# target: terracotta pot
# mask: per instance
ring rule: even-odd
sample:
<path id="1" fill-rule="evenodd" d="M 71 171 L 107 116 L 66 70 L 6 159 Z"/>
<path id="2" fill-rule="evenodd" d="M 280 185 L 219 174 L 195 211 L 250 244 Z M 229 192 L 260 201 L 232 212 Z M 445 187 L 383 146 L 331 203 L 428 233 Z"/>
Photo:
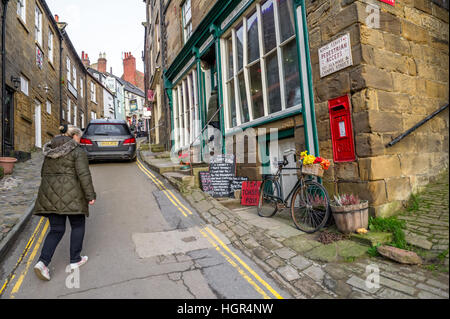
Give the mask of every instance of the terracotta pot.
<path id="1" fill-rule="evenodd" d="M 334 206 L 330 204 L 334 220 L 339 231 L 346 234 L 354 232 L 360 228 L 368 229 L 369 216 L 368 201 L 364 201 L 359 204 L 355 205 L 341 206 Z"/>
<path id="2" fill-rule="evenodd" d="M 4 173 L 5 175 L 10 174 L 12 174 L 14 165 L 17 161 L 17 159 L 16 158 L 8 157 L 0 157 L 0 166 L 4 168 Z"/>

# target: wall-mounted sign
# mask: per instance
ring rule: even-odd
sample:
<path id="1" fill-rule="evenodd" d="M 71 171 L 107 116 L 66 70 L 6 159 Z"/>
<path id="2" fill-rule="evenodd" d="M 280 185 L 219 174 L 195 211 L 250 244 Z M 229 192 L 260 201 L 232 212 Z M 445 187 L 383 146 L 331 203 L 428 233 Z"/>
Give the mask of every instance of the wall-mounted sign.
<path id="1" fill-rule="evenodd" d="M 154 91 L 152 90 L 148 90 L 147 97 L 148 97 L 148 101 L 149 101 L 153 102 L 154 100 Z"/>
<path id="2" fill-rule="evenodd" d="M 350 40 L 350 34 L 348 33 L 322 47 L 318 49 L 319 56 L 320 72 L 320 76 L 324 77 L 347 67 L 353 65 Z"/>
<path id="3" fill-rule="evenodd" d="M 395 0 L 379 0 L 390 5 L 395 6 Z"/>
<path id="4" fill-rule="evenodd" d="M 138 109 L 137 100 L 135 99 L 131 100 L 130 101 L 130 111 L 133 112 L 137 111 Z"/>

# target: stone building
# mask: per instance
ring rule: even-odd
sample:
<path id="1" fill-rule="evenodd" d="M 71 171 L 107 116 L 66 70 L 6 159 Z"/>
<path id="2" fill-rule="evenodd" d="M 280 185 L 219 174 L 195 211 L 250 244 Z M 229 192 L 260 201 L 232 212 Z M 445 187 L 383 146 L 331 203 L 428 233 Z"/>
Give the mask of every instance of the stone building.
<path id="1" fill-rule="evenodd" d="M 61 38 L 57 24 L 45 2 L 46 1 L 9 1 L 6 17 L 5 62 L 5 78 L 6 94 L 3 106 L 6 111 L 2 125 L 5 135 L 1 138 L 6 153 L 13 150 L 28 152 L 35 147 L 40 147 L 58 133 L 59 119 L 60 89 L 59 83 Z"/>
<path id="2" fill-rule="evenodd" d="M 338 1 L 322 0 L 233 0 L 229 1 L 173 0 L 161 2 L 165 49 L 164 88 L 169 98 L 172 151 L 186 150 L 193 143 L 195 160 L 207 162 L 210 150 L 204 141 L 194 141 L 206 122 L 208 105 L 213 87 L 217 87 L 223 152 L 237 154 L 237 174 L 255 180 L 274 170 L 274 165 L 286 149 L 295 148 L 298 153 L 306 149 L 312 154 L 331 159 L 332 165 L 322 180 L 331 194 L 353 192 L 369 200 L 372 214 L 389 215 L 411 194 L 448 166 L 448 109 L 442 112 L 392 147 L 387 147 L 388 143 L 440 107 L 448 103 L 448 1 L 405 0 L 391 1 L 363 0 Z M 284 175 L 282 187 L 286 190 L 296 181 L 296 173 Z M 271 129 L 277 130 L 277 136 L 269 134 Z M 342 111 L 345 116 L 336 116 Z"/>
<path id="3" fill-rule="evenodd" d="M 59 23 L 59 24 L 63 38 L 62 53 L 61 57 L 62 61 L 62 75 L 61 79 L 62 89 L 62 122 L 68 124 L 82 127 L 86 127 L 89 111 L 86 94 L 87 74 L 88 73 L 70 39 L 65 30 L 66 23 Z"/>
<path id="4" fill-rule="evenodd" d="M 166 66 L 166 38 L 164 14 L 164 10 L 166 1 L 160 0 L 156 1 L 146 0 L 147 16 L 147 20 L 145 32 L 144 64 L 146 69 L 145 76 L 145 91 L 151 101 L 147 101 L 152 110 L 151 125 L 152 130 L 150 135 L 151 143 L 164 146 L 167 150 L 169 149 L 171 129 L 167 95 L 165 94 L 163 72 Z"/>

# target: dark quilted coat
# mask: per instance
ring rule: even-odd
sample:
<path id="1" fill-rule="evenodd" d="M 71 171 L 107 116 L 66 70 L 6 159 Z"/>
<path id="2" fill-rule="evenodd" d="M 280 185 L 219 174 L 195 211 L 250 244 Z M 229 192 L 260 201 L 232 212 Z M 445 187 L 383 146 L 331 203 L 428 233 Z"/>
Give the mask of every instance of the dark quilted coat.
<path id="1" fill-rule="evenodd" d="M 34 215 L 43 216 L 49 214 L 62 214 L 66 215 L 77 214 L 84 214 L 89 217 L 89 211 L 88 202 L 96 197 L 89 168 L 89 164 L 86 152 L 72 138 L 64 136 L 57 136 L 50 142 L 44 145 L 43 152 L 45 156 L 41 173 L 41 183 L 38 194 L 33 213 Z"/>

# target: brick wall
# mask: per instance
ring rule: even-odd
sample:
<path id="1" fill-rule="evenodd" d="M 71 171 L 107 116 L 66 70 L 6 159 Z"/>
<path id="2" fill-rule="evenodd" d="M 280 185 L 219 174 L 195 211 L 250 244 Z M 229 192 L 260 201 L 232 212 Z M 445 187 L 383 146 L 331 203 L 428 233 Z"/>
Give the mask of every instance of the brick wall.
<path id="1" fill-rule="evenodd" d="M 354 131 L 357 162 L 335 163 L 334 167 L 325 174 L 325 183 L 330 192 L 357 192 L 362 198 L 369 199 L 374 214 L 385 215 L 393 213 L 410 194 L 426 183 L 448 164 L 448 109 L 391 148 L 385 148 L 386 144 L 448 101 L 448 11 L 429 1 L 420 0 L 396 1 L 394 7 L 374 0 L 369 2 L 380 7 L 380 28 L 369 27 L 367 18 L 370 12 L 367 8 L 369 1 L 321 1 L 308 2 L 307 12 L 314 86 L 316 113 L 321 155 L 332 159 L 332 148 L 327 100 L 350 93 Z M 350 33 L 354 65 L 320 79 L 318 49 L 346 32 Z"/>

